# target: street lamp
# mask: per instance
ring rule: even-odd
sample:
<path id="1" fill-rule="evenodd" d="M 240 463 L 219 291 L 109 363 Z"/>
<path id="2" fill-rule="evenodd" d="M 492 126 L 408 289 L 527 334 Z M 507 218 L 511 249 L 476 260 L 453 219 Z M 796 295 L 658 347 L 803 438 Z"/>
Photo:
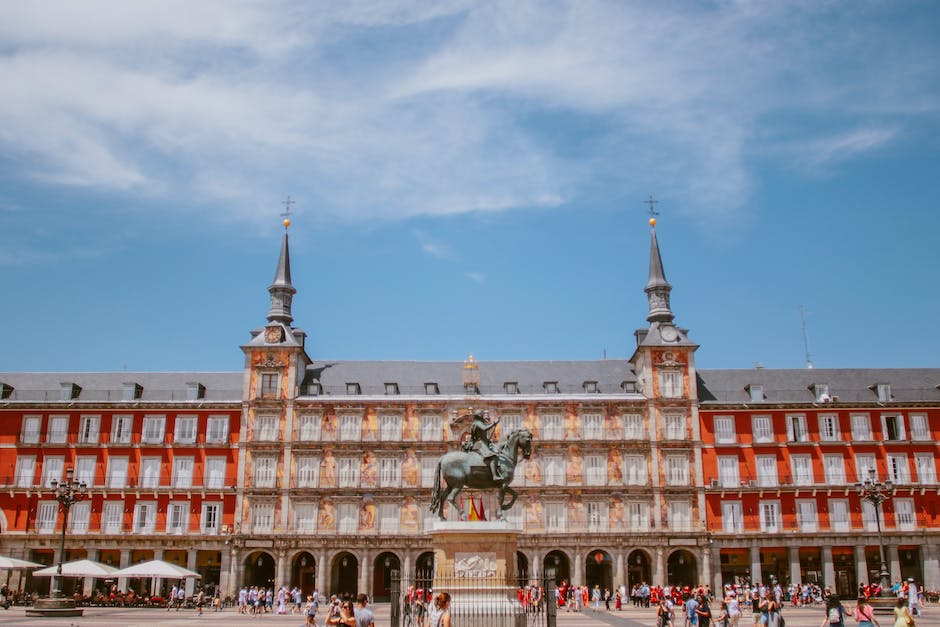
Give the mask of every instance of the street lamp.
<path id="1" fill-rule="evenodd" d="M 66 473 L 66 480 L 61 483 L 54 479 L 49 483 L 53 494 L 61 505 L 63 512 L 63 518 L 59 558 L 56 574 L 50 596 L 58 599 L 61 595 L 59 587 L 62 571 L 62 565 L 64 557 L 65 541 L 70 507 L 85 497 L 87 485 L 73 478 L 74 473 L 72 468 L 67 468 Z"/>
<path id="2" fill-rule="evenodd" d="M 875 508 L 877 529 L 880 551 L 880 583 L 881 589 L 880 596 L 885 597 L 890 596 L 890 575 L 887 568 L 881 525 L 882 503 L 893 496 L 895 487 L 892 481 L 888 480 L 884 482 L 876 481 L 876 468 L 868 468 L 869 477 L 862 482 L 856 483 L 856 488 L 861 499 L 868 502 L 872 503 Z"/>

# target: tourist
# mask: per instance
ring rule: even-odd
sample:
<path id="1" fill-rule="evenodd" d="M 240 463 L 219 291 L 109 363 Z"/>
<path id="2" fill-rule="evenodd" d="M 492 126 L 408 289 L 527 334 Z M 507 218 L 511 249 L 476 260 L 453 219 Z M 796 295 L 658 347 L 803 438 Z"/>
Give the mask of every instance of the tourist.
<path id="1" fill-rule="evenodd" d="M 595 584 L 591 594 L 592 609 L 595 613 L 599 610 L 599 606 L 601 599 L 601 591 L 599 585 Z"/>
<path id="2" fill-rule="evenodd" d="M 828 625 L 831 627 L 844 627 L 844 620 L 845 612 L 844 608 L 836 595 L 830 594 L 826 601 L 826 617 L 820 627 L 825 627 Z"/>
<path id="3" fill-rule="evenodd" d="M 879 623 L 874 617 L 874 608 L 869 604 L 869 600 L 863 591 L 858 597 L 856 606 L 853 612 L 853 616 L 858 623 L 860 627 L 880 627 Z"/>
<path id="4" fill-rule="evenodd" d="M 673 627 L 673 622 L 672 611 L 670 610 L 665 599 L 663 599 L 660 603 L 657 609 L 657 627 Z"/>
<path id="5" fill-rule="evenodd" d="M 712 616 L 709 603 L 708 598 L 705 594 L 699 594 L 697 598 L 697 606 L 695 610 L 695 613 L 697 617 L 697 623 L 699 627 L 710 627 Z"/>
<path id="6" fill-rule="evenodd" d="M 312 595 L 308 595 L 305 610 L 305 627 L 316 627 L 316 622 L 315 618 L 317 609 Z"/>
<path id="7" fill-rule="evenodd" d="M 894 614 L 895 618 L 894 627 L 914 627 L 916 622 L 910 613 L 907 604 L 907 600 L 902 597 L 897 599 L 896 607 L 894 609 Z"/>
<path id="8" fill-rule="evenodd" d="M 372 611 L 367 608 L 368 600 L 368 596 L 361 592 L 357 597 L 357 603 L 354 609 L 355 627 L 374 627 L 374 615 Z"/>
<path id="9" fill-rule="evenodd" d="M 436 595 L 433 602 L 432 607 L 429 612 L 429 627 L 452 627 L 450 611 L 451 598 L 449 594 L 445 592 L 441 592 Z"/>

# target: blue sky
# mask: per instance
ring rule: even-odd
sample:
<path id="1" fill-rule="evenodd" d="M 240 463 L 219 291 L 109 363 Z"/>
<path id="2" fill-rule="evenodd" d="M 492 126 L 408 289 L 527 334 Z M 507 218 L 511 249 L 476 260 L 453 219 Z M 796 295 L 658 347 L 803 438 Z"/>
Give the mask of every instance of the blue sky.
<path id="1" fill-rule="evenodd" d="M 632 354 L 634 329 L 645 325 L 649 231 L 643 198 L 659 199 L 658 233 L 677 320 L 699 344 L 699 368 L 804 367 L 799 306 L 805 309 L 810 352 L 816 367 L 937 367 L 938 362 L 940 191 L 940 6 L 932 2 L 348 2 L 206 2 L 7 2 L 0 13 L 0 259 L 5 288 L 1 370 L 237 370 L 249 330 L 263 325 L 279 245 L 281 201 L 289 194 L 297 201 L 291 235 L 296 324 L 309 332 L 308 352 L 316 359 L 503 360 L 625 358 Z"/>

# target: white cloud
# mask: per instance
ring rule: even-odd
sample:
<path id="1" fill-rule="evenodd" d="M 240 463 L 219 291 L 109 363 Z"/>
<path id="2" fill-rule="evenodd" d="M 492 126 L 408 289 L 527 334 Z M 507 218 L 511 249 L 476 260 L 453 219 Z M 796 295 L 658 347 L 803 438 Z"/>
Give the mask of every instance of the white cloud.
<path id="1" fill-rule="evenodd" d="M 480 285 L 485 284 L 486 279 L 484 274 L 476 271 L 469 271 L 465 273 L 466 277 L 472 281 Z"/>
<path id="2" fill-rule="evenodd" d="M 812 140 L 805 148 L 804 158 L 811 164 L 815 166 L 826 165 L 860 156 L 881 148 L 896 137 L 898 133 L 896 128 L 862 128 Z"/>
<path id="3" fill-rule="evenodd" d="M 421 230 L 414 230 L 414 234 L 422 251 L 431 256 L 441 259 L 447 259 L 452 258 L 454 253 L 452 247 L 429 236 Z"/>

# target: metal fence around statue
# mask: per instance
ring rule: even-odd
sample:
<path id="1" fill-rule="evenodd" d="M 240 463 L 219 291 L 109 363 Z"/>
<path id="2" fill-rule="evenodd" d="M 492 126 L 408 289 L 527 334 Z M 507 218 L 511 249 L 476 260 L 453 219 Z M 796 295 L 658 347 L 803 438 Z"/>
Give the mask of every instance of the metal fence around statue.
<path id="1" fill-rule="evenodd" d="M 393 571 L 391 581 L 390 627 L 432 627 L 428 619 L 437 593 L 446 592 L 451 596 L 450 612 L 453 627 L 556 627 L 555 580 L 513 575 L 497 575 L 493 577 L 469 577 L 443 576 L 430 572 L 419 572 L 413 577 L 402 577 L 398 571 Z"/>

